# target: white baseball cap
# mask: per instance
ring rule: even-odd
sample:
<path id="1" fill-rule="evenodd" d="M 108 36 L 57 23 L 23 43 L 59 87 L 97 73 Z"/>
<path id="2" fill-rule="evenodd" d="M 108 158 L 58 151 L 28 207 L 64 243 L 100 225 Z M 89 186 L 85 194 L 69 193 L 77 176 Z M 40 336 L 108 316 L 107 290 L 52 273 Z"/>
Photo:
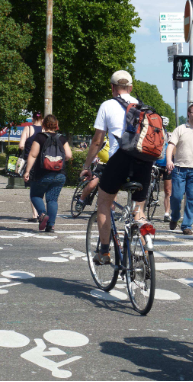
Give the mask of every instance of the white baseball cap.
<path id="1" fill-rule="evenodd" d="M 132 78 L 130 74 L 127 71 L 121 70 L 114 72 L 111 78 L 110 83 L 115 85 L 126 86 L 131 86 L 132 84 Z"/>

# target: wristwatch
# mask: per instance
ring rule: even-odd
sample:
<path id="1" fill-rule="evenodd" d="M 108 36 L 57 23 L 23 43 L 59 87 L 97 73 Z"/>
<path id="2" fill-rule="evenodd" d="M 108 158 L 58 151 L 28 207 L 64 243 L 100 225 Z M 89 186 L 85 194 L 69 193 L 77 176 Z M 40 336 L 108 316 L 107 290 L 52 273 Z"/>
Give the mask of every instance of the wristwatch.
<path id="1" fill-rule="evenodd" d="M 91 168 L 91 166 L 85 166 L 85 164 L 83 164 L 83 170 L 90 170 Z"/>

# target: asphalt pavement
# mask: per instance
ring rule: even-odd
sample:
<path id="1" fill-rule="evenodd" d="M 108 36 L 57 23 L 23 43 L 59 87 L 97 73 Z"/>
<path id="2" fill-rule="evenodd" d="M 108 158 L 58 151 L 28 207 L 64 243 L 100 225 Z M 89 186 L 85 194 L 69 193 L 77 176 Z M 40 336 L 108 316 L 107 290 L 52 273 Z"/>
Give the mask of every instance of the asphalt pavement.
<path id="1" fill-rule="evenodd" d="M 170 231 L 168 223 L 163 223 L 163 190 L 160 195 L 160 206 L 153 221 L 156 231 L 154 250 L 156 265 L 156 294 L 152 309 L 147 316 L 143 317 L 133 310 L 128 296 L 125 282 L 119 279 L 113 291 L 105 293 L 96 288 L 89 271 L 85 249 L 86 228 L 91 211 L 83 213 L 78 219 L 72 219 L 70 212 L 71 197 L 75 189 L 66 187 L 62 190 L 59 200 L 58 214 L 54 234 L 39 232 L 37 223 L 30 223 L 26 220 L 31 217 L 29 189 L 6 189 L 7 178 L 0 176 L 0 251 L 1 258 L 0 269 L 0 307 L 1 311 L 0 340 L 0 381 L 56 381 L 60 380 L 79 381 L 159 381 L 163 380 L 174 381 L 193 380 L 193 309 L 192 305 L 193 267 L 193 236 L 184 236 L 179 227 L 174 231 Z M 126 200 L 126 193 L 120 192 L 118 198 L 123 204 Z"/>

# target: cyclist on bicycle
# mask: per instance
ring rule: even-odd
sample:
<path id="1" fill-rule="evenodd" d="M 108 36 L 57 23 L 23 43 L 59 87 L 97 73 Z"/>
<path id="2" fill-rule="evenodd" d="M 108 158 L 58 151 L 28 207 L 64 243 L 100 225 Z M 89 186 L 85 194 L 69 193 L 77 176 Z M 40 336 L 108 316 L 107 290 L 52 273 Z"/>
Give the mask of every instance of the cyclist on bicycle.
<path id="1" fill-rule="evenodd" d="M 133 180 L 141 183 L 143 187 L 143 191 L 136 191 L 133 195 L 133 200 L 137 201 L 138 209 L 135 215 L 135 219 L 145 218 L 143 209 L 150 181 L 151 175 L 152 163 L 139 160 L 131 156 L 119 148 L 118 143 L 114 136 L 121 137 L 125 131 L 126 119 L 126 111 L 124 107 L 114 99 L 103 102 L 99 109 L 94 126 L 96 130 L 82 171 L 81 176 L 86 175 L 91 178 L 90 164 L 100 149 L 105 135 L 108 130 L 110 145 L 108 164 L 107 163 L 100 182 L 98 204 L 98 223 L 101 246 L 100 252 L 95 255 L 94 261 L 104 264 L 110 262 L 109 245 L 109 241 L 111 225 L 110 209 L 114 199 L 122 184 L 125 183 L 128 176 Z M 111 86 L 113 97 L 120 95 L 129 103 L 138 103 L 137 99 L 133 98 L 130 94 L 132 90 L 132 77 L 128 72 L 121 70 L 114 73 L 111 78 Z"/>
<path id="2" fill-rule="evenodd" d="M 172 174 L 167 172 L 166 165 L 166 151 L 168 144 L 168 138 L 167 140 L 168 135 L 166 129 L 166 128 L 169 124 L 169 118 L 162 116 L 163 124 L 166 134 L 166 140 L 164 154 L 164 158 L 156 161 L 156 165 L 159 166 L 160 172 L 162 175 L 163 173 L 164 189 L 164 205 L 165 211 L 164 218 L 164 222 L 169 222 L 171 221 L 170 212 L 170 199 L 172 187 Z"/>
<path id="3" fill-rule="evenodd" d="M 95 169 L 94 167 L 94 172 L 100 174 L 103 172 L 105 165 L 107 162 L 109 158 L 109 147 L 110 149 L 109 143 L 109 139 L 105 137 L 104 142 L 102 148 L 98 153 L 97 157 L 93 161 L 95 166 L 95 161 L 97 164 Z M 77 202 L 75 208 L 77 212 L 82 212 L 87 202 L 87 199 L 86 199 L 99 183 L 99 177 L 94 177 L 87 185 L 84 189 L 81 196 Z"/>

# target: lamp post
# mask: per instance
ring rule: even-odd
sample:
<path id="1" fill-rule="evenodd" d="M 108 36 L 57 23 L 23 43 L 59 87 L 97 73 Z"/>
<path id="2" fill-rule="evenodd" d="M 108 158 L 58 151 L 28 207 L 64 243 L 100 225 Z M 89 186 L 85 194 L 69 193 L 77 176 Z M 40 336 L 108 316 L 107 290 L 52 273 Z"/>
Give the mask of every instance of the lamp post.
<path id="1" fill-rule="evenodd" d="M 45 65 L 45 88 L 44 109 L 44 116 L 49 115 L 47 114 L 52 114 L 53 92 L 53 50 L 52 45 L 53 17 L 53 0 L 47 0 L 47 16 L 46 21 L 47 19 L 46 32 L 46 44 Z"/>

